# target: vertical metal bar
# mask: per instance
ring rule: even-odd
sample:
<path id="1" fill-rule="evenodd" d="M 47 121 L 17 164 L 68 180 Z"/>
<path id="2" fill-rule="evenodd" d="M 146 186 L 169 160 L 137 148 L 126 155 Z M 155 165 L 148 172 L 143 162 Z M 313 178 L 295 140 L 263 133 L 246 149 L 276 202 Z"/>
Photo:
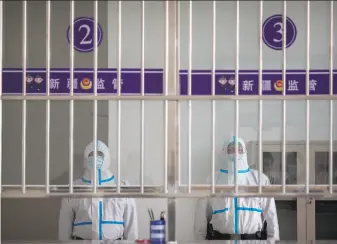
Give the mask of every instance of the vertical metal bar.
<path id="1" fill-rule="evenodd" d="M 282 134 L 282 193 L 285 194 L 286 190 L 286 102 L 287 101 L 283 100 L 283 109 Z M 283 16 L 283 31 L 284 29 L 283 38 L 283 63 L 282 76 L 283 86 L 282 95 L 286 97 L 286 91 L 287 87 L 286 82 L 287 84 L 286 75 L 286 53 L 287 43 L 286 39 L 287 31 L 287 10 L 286 12 L 287 5 L 287 1 L 284 1 L 283 4 L 284 11 Z"/>
<path id="2" fill-rule="evenodd" d="M 2 77 L 3 71 L 2 73 L 3 65 L 3 36 L 4 38 L 3 31 L 3 1 L 0 1 L 0 96 L 2 97 Z M 2 103 L 2 99 L 0 99 L 0 173 L 0 197 L 2 194 L 2 147 Z M 0 198 L 0 226 L 2 222 L 2 198 Z M 2 232 L 0 227 L 0 240 L 2 240 Z"/>
<path id="3" fill-rule="evenodd" d="M 176 20 L 176 29 L 177 27 L 176 36 L 176 52 L 177 56 L 176 65 L 176 84 L 177 90 L 176 93 L 180 95 L 180 85 L 177 85 L 178 82 L 179 84 L 180 78 L 180 57 L 181 59 L 180 52 L 180 1 L 176 1 L 176 15 L 177 13 Z M 177 175 L 178 181 L 178 186 L 182 185 L 181 184 L 181 155 L 180 151 L 181 141 L 181 129 L 180 125 L 181 117 L 181 106 L 180 101 L 177 101 L 177 167 L 178 167 L 177 171 L 178 177 Z"/>
<path id="4" fill-rule="evenodd" d="M 23 9 L 22 8 L 23 14 L 22 12 L 23 24 L 23 31 L 22 54 L 23 78 L 22 82 L 23 90 L 23 95 L 26 96 L 26 79 L 27 73 L 26 75 L 27 69 L 27 1 L 23 1 L 22 3 Z M 26 138 L 27 110 L 27 106 L 25 98 L 22 102 L 22 193 L 25 194 L 26 192 Z"/>
<path id="5" fill-rule="evenodd" d="M 178 24 L 178 18 L 177 14 L 179 1 L 167 1 L 168 5 L 169 19 L 169 32 L 166 36 L 169 38 L 168 42 L 168 56 L 169 56 L 167 69 L 168 67 L 167 87 L 167 91 L 169 95 L 176 95 L 179 87 L 179 73 L 177 68 L 178 62 L 178 36 L 177 29 L 179 29 Z M 177 108 L 180 104 L 176 101 L 168 101 L 168 131 L 175 131 L 176 133 L 170 133 L 167 135 L 168 141 L 168 173 L 167 171 L 168 179 L 168 191 L 171 192 L 177 193 L 178 189 L 177 184 L 177 165 L 179 149 L 177 132 L 179 129 L 179 125 L 177 125 Z M 175 241 L 176 225 L 176 198 L 169 198 L 167 202 L 168 222 L 168 231 L 167 229 L 168 237 L 168 241 Z"/>
<path id="6" fill-rule="evenodd" d="M 333 75 L 334 55 L 334 1 L 330 1 L 330 78 L 329 83 L 330 87 L 329 92 L 332 97 L 333 94 Z M 333 100 L 330 100 L 330 128 L 329 149 L 329 190 L 330 194 L 333 194 L 333 114 Z"/>
<path id="7" fill-rule="evenodd" d="M 192 6 L 192 1 L 189 1 L 189 24 L 188 45 L 188 95 L 192 95 L 192 45 L 193 41 L 192 30 L 193 25 L 192 20 L 192 15 L 193 11 Z M 190 99 L 188 102 L 188 193 L 191 193 L 191 168 L 192 154 L 191 150 L 192 136 L 192 102 Z"/>
<path id="8" fill-rule="evenodd" d="M 259 193 L 262 193 L 262 174 L 263 169 L 262 164 L 263 160 L 262 147 L 262 143 L 263 137 L 262 139 L 263 123 L 263 104 L 262 100 L 259 100 L 259 120 L 258 118 L 259 124 L 259 129 L 258 127 L 259 135 L 258 134 L 259 142 L 258 164 L 259 172 Z M 262 40 L 263 32 L 262 28 L 263 24 L 263 1 L 260 1 L 259 22 L 259 86 L 258 84 L 259 91 L 259 95 L 262 96 L 262 84 L 263 76 L 262 78 L 263 62 L 263 42 Z"/>
<path id="9" fill-rule="evenodd" d="M 70 117 L 69 126 L 69 134 L 70 132 L 69 139 L 69 193 L 73 193 L 73 161 L 74 133 L 74 100 L 69 100 L 70 104 L 69 119 Z M 71 35 L 70 56 L 70 95 L 74 97 L 74 43 L 74 20 L 75 10 L 74 1 L 70 1 L 70 15 Z"/>
<path id="10" fill-rule="evenodd" d="M 93 36 L 94 42 L 93 40 L 94 46 L 93 64 L 94 68 L 93 72 L 94 92 L 95 99 L 93 102 L 93 135 L 94 149 L 93 147 L 94 153 L 94 162 L 93 167 L 94 167 L 92 180 L 93 178 L 93 192 L 96 193 L 97 191 L 97 160 L 97 144 L 98 146 L 97 139 L 97 112 L 98 114 L 97 107 L 97 99 L 96 101 L 97 93 L 98 81 L 97 77 L 98 61 L 98 50 L 97 46 L 98 36 L 98 0 L 94 1 L 94 31 Z"/>
<path id="11" fill-rule="evenodd" d="M 310 178 L 309 172 L 310 168 L 309 161 L 310 153 L 309 149 L 310 135 L 310 101 L 306 99 L 306 193 L 309 194 L 309 176 Z M 310 79 L 309 75 L 310 69 L 310 1 L 307 1 L 307 30 L 306 43 L 307 41 L 306 50 L 306 58 L 307 56 L 306 65 L 306 95 L 310 95 L 309 85 Z"/>
<path id="12" fill-rule="evenodd" d="M 46 95 L 49 96 L 50 94 L 50 72 L 51 52 L 51 47 L 50 49 L 51 41 L 51 1 L 49 0 L 46 3 Z M 50 100 L 47 100 L 46 103 L 46 157 L 46 167 L 45 171 L 46 179 L 46 193 L 49 194 L 50 172 Z"/>
<path id="13" fill-rule="evenodd" d="M 239 47 L 240 35 L 240 2 L 236 0 L 236 57 L 235 78 L 235 96 L 239 96 L 239 51 L 240 45 Z M 237 165 L 238 159 L 238 148 L 239 128 L 239 100 L 236 100 L 235 103 L 235 160 L 234 175 L 235 193 L 239 192 L 238 191 L 238 184 L 237 180 L 238 170 L 238 163 Z"/>
<path id="14" fill-rule="evenodd" d="M 215 96 L 215 80 L 216 60 L 216 1 L 213 1 L 213 12 L 212 33 L 212 96 Z M 216 122 L 216 107 L 215 100 L 212 100 L 212 163 L 211 167 L 212 177 L 212 185 L 211 189 L 212 193 L 215 193 L 215 144 Z"/>
<path id="15" fill-rule="evenodd" d="M 168 81 L 169 69 L 169 18 L 169 1 L 165 1 L 165 96 L 169 95 L 168 94 L 168 85 L 169 79 Z M 165 100 L 165 133 L 164 158 L 165 156 L 164 163 L 164 192 L 167 193 L 168 191 L 168 102 L 169 101 Z"/>
<path id="16" fill-rule="evenodd" d="M 141 16 L 141 95 L 144 96 L 145 94 L 145 1 L 142 1 L 141 4 L 142 11 Z M 144 193 L 144 145 L 144 124 L 145 126 L 144 117 L 144 100 L 142 100 L 141 103 L 141 158 L 140 173 L 140 177 L 141 193 Z"/>
<path id="17" fill-rule="evenodd" d="M 121 96 L 121 70 L 122 48 L 122 1 L 118 1 L 118 52 L 117 59 L 118 57 L 117 64 L 117 96 Z M 117 192 L 120 193 L 120 185 L 121 179 L 120 181 L 121 167 L 121 102 L 119 99 L 117 102 L 117 179 Z"/>

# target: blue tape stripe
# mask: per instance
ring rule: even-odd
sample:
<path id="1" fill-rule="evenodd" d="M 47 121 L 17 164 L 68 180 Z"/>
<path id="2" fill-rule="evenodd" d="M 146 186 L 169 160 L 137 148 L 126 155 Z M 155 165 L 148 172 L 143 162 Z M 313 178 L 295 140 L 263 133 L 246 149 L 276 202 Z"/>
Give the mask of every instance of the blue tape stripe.
<path id="1" fill-rule="evenodd" d="M 99 203 L 99 234 L 98 232 L 99 236 L 99 240 L 102 240 L 102 223 L 103 207 L 103 203 L 101 200 Z"/>
<path id="2" fill-rule="evenodd" d="M 239 230 L 239 220 L 238 216 L 239 218 L 238 205 L 238 200 L 235 196 L 234 201 L 234 234 L 238 234 Z"/>
<path id="3" fill-rule="evenodd" d="M 104 179 L 102 181 L 101 176 L 101 172 L 99 175 L 99 185 L 101 185 L 101 183 L 106 183 L 114 180 L 115 176 L 111 176 L 110 178 Z M 83 177 L 82 176 L 81 180 L 86 183 L 91 184 L 91 180 L 86 179 Z"/>
<path id="4" fill-rule="evenodd" d="M 102 174 L 101 169 L 98 169 L 98 182 L 100 186 L 102 183 L 102 177 L 101 172 Z"/>
<path id="5" fill-rule="evenodd" d="M 250 172 L 250 168 L 248 168 L 244 170 L 238 170 L 238 173 L 246 173 Z M 221 174 L 222 173 L 224 173 L 228 174 L 230 172 L 228 170 L 224 169 L 220 169 Z"/>
<path id="6" fill-rule="evenodd" d="M 111 224 L 122 225 L 125 223 L 122 221 L 104 221 L 104 220 L 100 222 L 103 224 Z"/>
<path id="7" fill-rule="evenodd" d="M 114 180 L 115 176 L 112 176 L 109 178 L 101 180 L 101 183 L 104 183 Z"/>
<path id="8" fill-rule="evenodd" d="M 225 209 L 215 210 L 212 212 L 212 214 L 216 214 L 223 213 L 229 210 L 227 209 L 229 208 L 223 208 Z"/>
<path id="9" fill-rule="evenodd" d="M 259 212 L 261 213 L 262 211 L 262 209 L 253 208 L 243 207 L 239 207 L 236 209 L 244 211 Z"/>
<path id="10" fill-rule="evenodd" d="M 77 226 L 90 225 L 93 223 L 91 222 L 79 222 L 77 223 L 73 223 L 73 226 Z"/>

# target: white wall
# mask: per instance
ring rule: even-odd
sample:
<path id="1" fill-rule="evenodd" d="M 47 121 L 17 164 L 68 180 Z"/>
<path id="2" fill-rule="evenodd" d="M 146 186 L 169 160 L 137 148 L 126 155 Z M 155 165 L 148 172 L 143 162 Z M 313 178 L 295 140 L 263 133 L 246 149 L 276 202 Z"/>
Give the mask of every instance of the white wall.
<path id="1" fill-rule="evenodd" d="M 192 183 L 205 183 L 205 178 L 211 174 L 209 164 L 211 158 L 211 101 L 193 101 L 192 109 Z M 311 8 L 310 69 L 329 69 L 330 45 L 330 18 L 329 1 L 311 1 Z M 162 143 L 163 139 L 163 109 L 160 102 L 147 102 L 146 109 L 146 121 L 146 143 L 145 147 L 146 167 L 145 172 L 147 182 L 160 183 L 159 171 L 163 163 Z M 212 2 L 202 1 L 194 1 L 193 6 L 193 46 L 192 69 L 212 69 Z M 240 69 L 259 69 L 259 31 L 259 2 L 253 1 L 240 1 Z M 236 47 L 235 33 L 236 13 L 234 1 L 217 1 L 217 37 L 216 69 L 235 69 Z M 146 25 L 145 68 L 163 68 L 164 40 L 164 7 L 162 2 L 146 2 Z M 123 7 L 123 33 L 122 68 L 140 68 L 141 53 L 140 2 L 124 2 Z M 128 165 L 136 161 L 133 170 L 139 169 L 140 141 L 140 107 L 139 102 L 123 102 L 122 122 L 122 157 Z M 306 69 L 306 2 L 298 1 L 287 1 L 287 14 L 295 23 L 298 31 L 295 43 L 287 49 L 287 69 Z M 264 101 L 263 106 L 263 140 L 281 140 L 282 134 L 282 101 Z M 310 126 L 311 140 L 329 140 L 329 101 L 311 101 L 310 106 Z M 288 141 L 305 140 L 305 133 L 306 105 L 305 101 L 288 101 L 287 106 L 287 132 L 286 137 Z M 239 107 L 239 135 L 247 141 L 258 140 L 258 101 L 241 101 Z M 225 138 L 234 131 L 235 101 L 217 101 L 216 106 L 216 149 L 220 150 Z M 178 240 L 184 240 L 193 239 L 192 230 L 194 219 L 194 200 L 178 200 L 176 233 Z M 187 102 L 181 102 L 181 118 L 180 122 L 181 130 L 181 161 L 182 183 L 187 183 L 188 109 Z M 181 55 L 180 59 L 181 69 L 188 69 L 188 2 L 180 2 L 181 9 L 180 42 Z M 116 68 L 117 26 L 116 3 L 109 2 L 109 68 Z M 263 69 L 282 69 L 282 51 L 274 51 L 263 44 Z M 115 140 L 116 134 L 116 103 L 110 101 L 109 110 L 109 115 L 112 120 L 109 124 L 110 140 L 109 145 L 117 145 Z M 266 1 L 264 5 L 264 20 L 273 14 L 283 14 L 283 1 Z M 134 185 L 139 183 L 138 173 L 133 173 Z M 122 169 L 123 176 L 133 175 L 130 172 Z M 337 26 L 335 22 L 334 27 L 337 34 Z M 152 166 L 155 170 L 149 171 Z M 218 159 L 217 164 L 221 163 Z"/>

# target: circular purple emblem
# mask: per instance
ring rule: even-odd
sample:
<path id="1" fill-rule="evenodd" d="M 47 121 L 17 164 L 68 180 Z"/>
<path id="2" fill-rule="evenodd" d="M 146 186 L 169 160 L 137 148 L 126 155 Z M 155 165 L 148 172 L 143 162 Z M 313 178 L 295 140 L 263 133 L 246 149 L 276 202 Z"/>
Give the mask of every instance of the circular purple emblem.
<path id="1" fill-rule="evenodd" d="M 284 29 L 283 22 L 283 15 L 273 15 L 266 19 L 263 24 L 262 29 L 263 40 L 266 45 L 271 48 L 275 50 L 282 50 L 283 48 Z M 294 22 L 288 17 L 286 19 L 286 48 L 290 47 L 295 41 L 297 36 L 297 30 Z"/>
<path id="2" fill-rule="evenodd" d="M 94 42 L 93 38 L 94 34 L 94 21 L 92 18 L 88 17 L 80 17 L 74 20 L 74 49 L 80 52 L 89 52 L 93 51 L 94 47 Z M 97 34 L 97 47 L 101 44 L 103 37 L 103 32 L 101 27 L 98 23 Z M 71 32 L 72 30 L 70 24 L 67 30 L 67 38 L 69 43 L 71 43 Z"/>

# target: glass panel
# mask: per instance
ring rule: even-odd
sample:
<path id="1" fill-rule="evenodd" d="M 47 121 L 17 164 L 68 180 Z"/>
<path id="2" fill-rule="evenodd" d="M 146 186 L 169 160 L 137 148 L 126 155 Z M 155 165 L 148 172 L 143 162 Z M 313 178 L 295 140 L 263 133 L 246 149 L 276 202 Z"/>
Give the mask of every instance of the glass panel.
<path id="1" fill-rule="evenodd" d="M 316 152 L 315 155 L 315 184 L 329 184 L 329 152 Z M 337 184 L 337 152 L 333 152 L 333 184 Z"/>
<path id="2" fill-rule="evenodd" d="M 278 219 L 279 223 L 280 237 L 281 240 L 297 240 L 297 200 L 275 200 L 276 204 Z M 272 185 L 273 184 L 282 184 L 282 152 L 269 152 L 265 151 L 263 154 L 263 171 L 268 177 Z M 286 155 L 286 184 L 296 184 L 297 180 L 297 152 L 287 152 Z M 254 167 L 258 167 L 257 163 Z"/>
<path id="3" fill-rule="evenodd" d="M 271 184 L 282 184 L 282 152 L 263 152 L 263 172 L 267 175 L 269 179 Z M 286 152 L 286 184 L 297 184 L 297 152 Z"/>
<path id="4" fill-rule="evenodd" d="M 297 201 L 295 200 L 288 201 L 280 200 L 276 200 L 276 205 L 279 224 L 280 238 L 282 240 L 296 240 L 297 238 Z"/>
<path id="5" fill-rule="evenodd" d="M 316 235 L 316 240 L 337 240 L 336 222 L 337 216 L 337 201 L 317 201 L 316 199 L 315 209 L 315 213 L 316 219 L 315 217 Z"/>

